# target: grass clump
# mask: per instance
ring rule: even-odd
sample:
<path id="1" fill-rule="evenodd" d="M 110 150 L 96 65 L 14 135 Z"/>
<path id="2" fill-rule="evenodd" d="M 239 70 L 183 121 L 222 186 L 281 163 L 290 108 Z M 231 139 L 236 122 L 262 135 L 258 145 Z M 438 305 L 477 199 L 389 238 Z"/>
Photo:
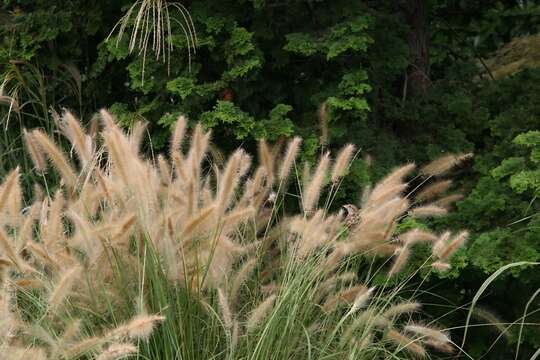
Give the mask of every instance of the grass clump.
<path id="1" fill-rule="evenodd" d="M 132 356 L 154 359 L 313 359 L 427 357 L 428 349 L 453 352 L 449 333 L 417 320 L 422 305 L 401 295 L 400 287 L 370 286 L 369 278 L 355 272 L 357 258 L 389 260 L 383 268 L 389 279 L 404 268 L 416 242 L 431 244 L 434 256 L 426 261 L 439 270 L 449 269 L 449 257 L 465 242 L 467 234 L 436 234 L 420 228 L 395 236 L 397 226 L 406 216 L 440 216 L 444 207 L 432 203 L 448 189 L 447 185 L 424 192 L 416 203 L 406 180 L 415 169 L 413 163 L 398 168 L 365 194 L 361 206 L 347 205 L 347 215 L 318 206 L 324 193 L 331 199 L 355 152 L 352 144 L 344 148 L 334 163 L 328 153 L 322 156 L 313 173 L 306 171 L 299 199 L 299 214 L 286 214 L 283 204 L 296 198 L 286 192 L 290 177 L 298 173 L 296 159 L 302 141 L 295 137 L 284 151 L 260 141 L 258 166 L 251 172 L 253 158 L 240 148 L 220 167 L 208 156 L 211 134 L 196 124 L 186 145 L 186 120 L 180 116 L 172 136 L 170 154 L 150 161 L 138 153 L 144 131 L 123 132 L 109 113 L 101 111 L 102 130 L 88 133 L 69 112 L 63 114 L 59 125 L 74 149 L 67 155 L 41 130 L 24 132 L 38 170 L 45 171 L 47 158 L 63 179 L 56 191 L 39 192 L 26 204 L 21 197 L 18 168 L 6 177 L 0 190 L 1 329 L 0 347 L 14 355 L 13 359 L 118 359 Z M 328 183 L 333 184 L 327 195 L 325 188 Z"/>

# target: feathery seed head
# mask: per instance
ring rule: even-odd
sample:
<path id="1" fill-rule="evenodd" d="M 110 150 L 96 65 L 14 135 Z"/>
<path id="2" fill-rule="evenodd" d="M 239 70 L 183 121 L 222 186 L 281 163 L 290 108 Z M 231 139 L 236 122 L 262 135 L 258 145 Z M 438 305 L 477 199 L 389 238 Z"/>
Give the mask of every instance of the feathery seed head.
<path id="1" fill-rule="evenodd" d="M 421 190 L 415 197 L 417 201 L 423 201 L 431 199 L 445 192 L 450 188 L 452 184 L 452 180 L 439 180 Z"/>
<path id="2" fill-rule="evenodd" d="M 355 146 L 351 144 L 347 144 L 349 145 L 344 146 L 337 156 L 334 166 L 332 170 L 331 177 L 332 182 L 336 182 L 340 178 L 344 176 L 350 164 L 355 151 Z"/>
<path id="3" fill-rule="evenodd" d="M 276 294 L 271 295 L 257 306 L 253 311 L 249 317 L 246 324 L 246 328 L 248 332 L 254 331 L 260 324 L 263 319 L 267 316 L 271 309 L 276 299 Z"/>
<path id="4" fill-rule="evenodd" d="M 126 324 L 114 329 L 110 335 L 111 337 L 116 338 L 145 339 L 149 337 L 157 323 L 161 322 L 165 320 L 165 316 L 155 315 L 146 315 L 142 314 L 134 317 Z"/>
<path id="5" fill-rule="evenodd" d="M 23 129 L 23 133 L 26 149 L 33 163 L 36 170 L 40 173 L 44 173 L 47 168 L 47 164 L 42 150 L 37 142 L 34 137 L 32 132 L 29 132 L 25 129 Z"/>
<path id="6" fill-rule="evenodd" d="M 329 153 L 325 153 L 320 159 L 314 174 L 311 178 L 305 189 L 305 192 L 302 199 L 304 211 L 308 213 L 314 210 L 315 206 L 317 205 L 327 172 L 330 161 L 330 157 Z"/>
<path id="7" fill-rule="evenodd" d="M 442 156 L 434 160 L 428 164 L 421 168 L 420 172 L 425 175 L 432 176 L 438 176 L 443 175 L 462 162 L 468 159 L 472 158 L 473 154 L 471 152 L 466 154 L 460 154 L 456 155 L 452 154 Z"/>
<path id="8" fill-rule="evenodd" d="M 171 139 L 171 146 L 170 144 L 171 153 L 175 151 L 181 151 L 181 147 L 185 132 L 186 126 L 186 120 L 184 116 L 180 115 L 177 120 L 175 124 Z"/>
<path id="9" fill-rule="evenodd" d="M 413 217 L 419 218 L 432 217 L 438 217 L 446 215 L 448 212 L 448 210 L 434 205 L 427 205 L 425 206 L 417 207 L 409 211 L 409 215 Z"/>
<path id="10" fill-rule="evenodd" d="M 129 343 L 113 343 L 104 351 L 98 356 L 96 360 L 117 360 L 128 357 L 130 355 L 136 354 L 138 351 L 137 347 Z"/>
<path id="11" fill-rule="evenodd" d="M 284 157 L 281 163 L 278 177 L 281 182 L 288 178 L 291 168 L 296 158 L 297 158 L 300 147 L 302 141 L 300 137 L 295 137 L 289 143 Z"/>

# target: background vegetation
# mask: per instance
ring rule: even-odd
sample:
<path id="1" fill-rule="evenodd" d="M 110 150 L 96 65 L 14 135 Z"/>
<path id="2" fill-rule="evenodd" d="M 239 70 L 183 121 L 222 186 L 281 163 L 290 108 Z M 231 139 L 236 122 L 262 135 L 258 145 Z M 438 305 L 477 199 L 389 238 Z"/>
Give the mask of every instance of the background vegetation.
<path id="1" fill-rule="evenodd" d="M 162 149 L 180 112 L 214 130 L 215 152 L 227 153 L 241 144 L 250 149 L 261 136 L 277 143 L 296 134 L 304 138 L 302 158 L 313 162 L 325 148 L 337 149 L 347 142 L 355 143 L 361 150 L 336 198 L 335 205 L 358 201 L 356 189 L 379 179 L 390 168 L 405 161 L 426 162 L 446 152 L 474 152 L 476 157 L 461 169 L 456 186 L 465 196 L 449 219 L 439 220 L 433 225 L 469 229 L 472 235 L 468 247 L 454 258 L 454 269 L 443 276 L 424 279 L 425 298 L 444 298 L 450 307 L 469 303 L 482 282 L 493 272 L 510 261 L 540 261 L 540 237 L 537 195 L 540 188 L 540 69 L 536 68 L 540 59 L 540 7 L 532 1 L 486 1 L 482 2 L 421 0 L 377 1 L 306 0 L 182 1 L 190 15 L 197 35 L 190 34 L 184 8 L 169 6 L 170 37 L 165 33 L 166 48 L 158 57 L 150 42 L 146 51 L 139 41 L 130 49 L 130 37 L 137 26 L 135 16 L 126 19 L 126 27 L 115 26 L 134 1 L 76 0 L 2 0 L 0 18 L 0 57 L 2 121 L 1 165 L 5 171 L 19 164 L 31 168 L 30 162 L 22 155 L 21 128 L 43 127 L 54 135 L 54 117 L 49 108 L 67 107 L 80 115 L 85 123 L 90 123 L 97 108 L 108 107 L 129 128 L 135 118 L 149 121 L 147 143 Z M 522 266 L 500 277 L 480 301 L 490 314 L 506 324 L 517 320 L 540 282 L 538 269 Z M 481 326 L 468 337 L 472 356 L 484 354 L 491 359 L 508 359 L 514 353 L 518 327 L 509 328 L 507 342 L 501 341 L 487 352 L 499 334 Z M 540 330 L 526 326 L 522 339 L 522 358 L 540 346 Z M 538 322 L 539 298 L 532 298 L 528 322 Z M 452 314 L 453 320 L 465 318 L 465 309 Z M 438 307 L 426 308 L 431 314 L 448 311 Z"/>

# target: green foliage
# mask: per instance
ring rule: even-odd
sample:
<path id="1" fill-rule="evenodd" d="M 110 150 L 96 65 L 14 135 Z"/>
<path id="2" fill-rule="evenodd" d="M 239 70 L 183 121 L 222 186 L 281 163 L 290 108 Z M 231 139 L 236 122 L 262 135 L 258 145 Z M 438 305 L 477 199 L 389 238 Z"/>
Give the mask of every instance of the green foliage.
<path id="1" fill-rule="evenodd" d="M 201 116 L 201 122 L 209 128 L 213 128 L 220 124 L 230 125 L 230 128 L 237 139 L 242 139 L 252 132 L 255 125 L 255 122 L 253 118 L 232 103 L 227 101 L 218 101 L 216 105 L 212 111 L 206 112 Z"/>
<path id="2" fill-rule="evenodd" d="M 538 102 L 540 71 L 524 71 L 513 77 L 490 84 L 477 93 L 476 106 L 484 109 L 482 112 L 488 115 L 482 132 L 490 135 L 474 138 L 475 148 L 482 149 L 476 157 L 474 168 L 477 178 L 475 182 L 468 180 L 463 185 L 472 189 L 466 199 L 459 204 L 457 213 L 452 216 L 451 224 L 465 226 L 471 230 L 472 238 L 466 254 L 470 261 L 467 266 L 475 277 L 489 275 L 504 265 L 517 261 L 540 261 L 540 208 L 537 199 L 540 182 L 540 134 L 537 130 L 525 131 L 540 127 L 540 103 Z M 499 309 L 499 316 L 506 320 L 512 320 L 522 316 L 522 311 L 532 292 L 533 284 L 540 282 L 538 271 L 531 266 L 514 267 L 498 279 L 489 299 L 484 300 L 490 307 Z M 524 342 L 536 347 L 540 345 L 537 340 L 539 336 L 538 329 L 527 329 Z M 514 294 L 512 307 L 494 304 L 504 304 L 504 289 L 511 287 Z M 470 280 L 461 284 L 465 288 L 470 288 Z M 534 322 L 538 315 L 531 315 L 528 320 Z M 482 346 L 478 346 L 478 351 L 482 352 Z M 515 329 L 509 333 L 516 335 Z"/>
<path id="3" fill-rule="evenodd" d="M 288 51 L 306 56 L 312 56 L 318 53 L 325 55 L 326 60 L 331 60 L 346 52 L 366 52 L 368 44 L 372 42 L 370 37 L 366 36 L 366 31 L 369 25 L 370 19 L 364 16 L 358 16 L 338 24 L 327 29 L 323 34 L 315 35 L 304 33 L 293 33 L 286 35 L 287 42 L 284 49 Z"/>
<path id="4" fill-rule="evenodd" d="M 371 19 L 356 5 L 346 12 L 340 4 L 318 4 L 316 11 L 325 17 L 322 32 L 319 25 L 309 25 L 295 20 L 307 16 L 311 12 L 300 3 L 290 3 L 288 17 L 271 16 L 279 10 L 263 2 L 253 3 L 257 11 L 249 13 L 232 3 L 215 8 L 213 0 L 195 3 L 190 10 L 197 29 L 198 50 L 190 71 L 185 66 L 187 54 L 185 41 L 180 36 L 173 39 L 175 55 L 171 62 L 171 71 L 168 75 L 161 65 L 150 58 L 146 60 L 144 82 L 142 76 L 142 59 L 136 56 L 128 56 L 128 87 L 143 94 L 136 107 L 144 107 L 146 103 L 155 99 L 167 99 L 159 109 L 146 115 L 150 120 L 157 117 L 161 121 L 151 121 L 153 133 L 169 129 L 170 122 L 162 115 L 179 111 L 189 117 L 200 118 L 206 126 L 215 130 L 217 138 L 244 140 L 265 137 L 273 139 L 312 129 L 318 106 L 326 99 L 336 117 L 333 135 L 343 134 L 347 123 L 366 118 L 369 108 L 366 96 L 370 89 L 366 70 L 359 64 L 353 65 L 352 59 L 364 59 L 368 46 L 373 41 L 367 33 Z M 111 53 L 101 55 L 110 62 L 126 59 L 128 43 L 123 41 L 117 45 L 113 37 L 104 49 Z M 301 54 L 303 61 L 316 64 L 322 55 L 329 62 L 324 81 L 317 78 L 316 69 L 305 66 L 294 57 Z M 303 51 L 302 45 L 314 46 L 315 51 Z M 173 33 L 178 33 L 179 29 L 175 29 L 173 23 Z M 230 143 L 218 145 L 230 147 Z M 311 39 L 307 43 L 301 39 Z"/>
<path id="5" fill-rule="evenodd" d="M 361 116 L 366 115 L 368 110 L 370 109 L 367 101 L 364 97 L 365 93 L 369 92 L 372 88 L 366 83 L 367 79 L 367 73 L 362 70 L 345 74 L 338 86 L 337 96 L 333 96 L 328 98 L 327 102 L 331 110 L 353 111 L 357 113 Z"/>

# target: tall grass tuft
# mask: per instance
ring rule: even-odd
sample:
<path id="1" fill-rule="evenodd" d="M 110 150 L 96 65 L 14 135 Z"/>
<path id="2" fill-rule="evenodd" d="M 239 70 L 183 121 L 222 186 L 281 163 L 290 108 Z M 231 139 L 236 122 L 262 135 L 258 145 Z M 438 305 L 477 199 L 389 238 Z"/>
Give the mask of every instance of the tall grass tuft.
<path id="1" fill-rule="evenodd" d="M 322 156 L 301 193 L 298 215 L 275 210 L 285 202 L 296 198 L 287 196 L 287 180 L 295 166 L 301 139 L 293 138 L 283 155 L 261 140 L 259 166 L 251 171 L 252 158 L 240 148 L 221 166 L 209 162 L 210 133 L 197 124 L 190 136 L 186 136 L 186 119 L 180 118 L 171 140 L 170 157 L 162 155 L 155 162 L 140 155 L 137 131 L 126 135 L 107 111 L 101 111 L 102 125 L 100 131 L 86 131 L 69 112 L 64 113 L 59 124 L 75 151 L 65 155 L 45 134 L 34 130 L 26 133 L 28 146 L 38 171 L 44 171 L 43 159 L 48 158 L 63 180 L 58 189 L 25 203 L 17 190 L 18 170 L 13 171 L 0 187 L 0 275 L 0 348 L 20 359 L 117 359 L 138 353 L 144 359 L 328 359 L 427 356 L 428 348 L 452 350 L 450 335 L 437 328 L 411 321 L 411 314 L 419 311 L 421 305 L 389 286 L 372 287 L 366 274 L 357 274 L 354 267 L 359 258 L 389 260 L 383 269 L 389 279 L 404 268 L 418 241 L 433 247 L 433 256 L 426 260 L 437 271 L 450 268 L 450 258 L 467 237 L 466 231 L 455 236 L 415 229 L 398 236 L 394 231 L 406 216 L 441 215 L 434 205 L 415 202 L 407 191 L 406 177 L 416 169 L 412 163 L 397 169 L 370 190 L 365 191 L 363 203 L 346 226 L 344 217 L 321 207 L 327 183 L 337 187 L 353 156 L 354 146 L 344 147 L 334 163 L 329 153 Z M 420 199 L 432 201 L 442 192 L 432 191 Z M 13 204 L 25 204 L 22 210 Z"/>

